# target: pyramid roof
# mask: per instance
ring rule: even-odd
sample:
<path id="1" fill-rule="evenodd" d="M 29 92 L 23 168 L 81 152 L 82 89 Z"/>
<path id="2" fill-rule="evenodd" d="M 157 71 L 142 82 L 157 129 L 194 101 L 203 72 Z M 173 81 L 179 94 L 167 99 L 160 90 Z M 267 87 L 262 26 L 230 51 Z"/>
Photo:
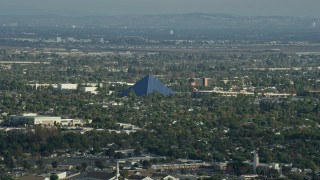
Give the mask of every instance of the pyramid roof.
<path id="1" fill-rule="evenodd" d="M 166 96 L 169 95 L 176 93 L 174 91 L 167 87 L 161 82 L 153 76 L 152 75 L 148 75 L 146 76 L 140 80 L 134 85 L 123 93 L 123 96 L 128 96 L 131 91 L 134 91 L 137 96 L 148 95 L 153 93 L 154 91 Z"/>

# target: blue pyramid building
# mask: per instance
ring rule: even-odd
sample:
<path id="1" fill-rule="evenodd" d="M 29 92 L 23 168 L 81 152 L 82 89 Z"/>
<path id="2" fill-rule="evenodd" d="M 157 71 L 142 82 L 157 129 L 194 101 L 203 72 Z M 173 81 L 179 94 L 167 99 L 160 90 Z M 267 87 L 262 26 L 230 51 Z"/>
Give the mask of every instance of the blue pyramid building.
<path id="1" fill-rule="evenodd" d="M 152 94 L 154 91 L 166 96 L 169 95 L 176 93 L 174 91 L 167 87 L 161 82 L 153 76 L 152 75 L 148 75 L 146 76 L 140 80 L 134 85 L 123 93 L 122 96 L 128 96 L 131 91 L 134 91 L 137 96 L 140 96 Z"/>

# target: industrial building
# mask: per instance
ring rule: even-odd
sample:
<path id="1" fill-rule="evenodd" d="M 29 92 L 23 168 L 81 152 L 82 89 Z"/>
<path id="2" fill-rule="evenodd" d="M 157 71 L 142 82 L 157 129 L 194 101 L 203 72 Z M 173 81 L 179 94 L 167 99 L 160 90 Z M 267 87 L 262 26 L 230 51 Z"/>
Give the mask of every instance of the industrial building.
<path id="1" fill-rule="evenodd" d="M 81 90 L 85 92 L 88 92 L 94 94 L 98 94 L 97 89 L 99 88 L 97 87 L 82 87 Z"/>
<path id="2" fill-rule="evenodd" d="M 60 90 L 76 90 L 78 88 L 78 84 L 58 84 L 58 85 L 57 89 Z"/>
<path id="3" fill-rule="evenodd" d="M 13 115 L 9 117 L 9 121 L 11 125 L 19 126 L 20 125 L 47 125 L 51 126 L 62 123 L 61 122 L 61 117 L 60 117 L 40 116 L 34 113 L 26 113 L 28 114 L 23 114 L 19 116 Z"/>
<path id="4" fill-rule="evenodd" d="M 66 126 L 70 127 L 81 126 L 85 125 L 86 123 L 90 123 L 93 121 L 89 120 L 86 122 L 85 120 L 79 119 L 61 119 L 61 126 Z"/>

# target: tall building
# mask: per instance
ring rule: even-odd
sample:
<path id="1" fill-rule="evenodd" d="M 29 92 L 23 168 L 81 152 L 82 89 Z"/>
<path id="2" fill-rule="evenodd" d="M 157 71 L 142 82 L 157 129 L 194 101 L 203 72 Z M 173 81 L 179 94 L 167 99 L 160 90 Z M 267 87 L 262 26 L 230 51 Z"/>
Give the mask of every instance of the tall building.
<path id="1" fill-rule="evenodd" d="M 256 173 L 256 171 L 259 164 L 259 157 L 257 151 L 253 151 L 253 157 L 254 155 L 253 159 L 254 157 L 253 162 L 253 171 L 255 175 Z"/>
<path id="2" fill-rule="evenodd" d="M 100 43 L 104 44 L 105 42 L 104 38 L 100 38 Z"/>
<path id="3" fill-rule="evenodd" d="M 61 43 L 62 42 L 62 38 L 60 37 L 56 37 L 56 42 Z"/>
<path id="4" fill-rule="evenodd" d="M 204 87 L 208 86 L 208 78 L 204 78 L 202 79 L 203 81 L 203 86 L 206 86 Z"/>
<path id="5" fill-rule="evenodd" d="M 120 170 L 119 165 L 119 161 L 117 161 L 116 174 L 116 180 L 118 180 L 120 176 Z"/>

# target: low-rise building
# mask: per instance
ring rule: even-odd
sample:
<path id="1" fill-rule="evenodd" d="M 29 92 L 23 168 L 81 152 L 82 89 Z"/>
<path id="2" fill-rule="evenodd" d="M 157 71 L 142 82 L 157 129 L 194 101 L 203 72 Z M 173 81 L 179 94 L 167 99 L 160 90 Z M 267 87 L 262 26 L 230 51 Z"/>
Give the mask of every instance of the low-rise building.
<path id="1" fill-rule="evenodd" d="M 78 84 L 58 84 L 58 85 L 57 89 L 60 90 L 76 90 L 78 88 Z"/>
<path id="2" fill-rule="evenodd" d="M 83 126 L 86 122 L 85 120 L 79 119 L 61 119 L 61 125 L 64 126 L 74 127 L 75 126 Z"/>
<path id="3" fill-rule="evenodd" d="M 9 122 L 10 124 L 15 126 L 18 125 L 47 125 L 51 126 L 60 124 L 61 122 L 61 117 L 42 116 L 40 116 L 33 113 L 29 113 L 31 114 L 24 114 L 20 116 L 13 115 L 9 117 Z"/>
<path id="4" fill-rule="evenodd" d="M 23 177 L 19 177 L 18 180 L 50 180 L 50 178 L 49 177 L 39 176 L 21 176 Z"/>
<path id="5" fill-rule="evenodd" d="M 84 88 L 80 88 L 85 92 L 89 92 L 93 94 L 97 94 L 98 92 L 97 91 L 98 87 L 82 87 Z"/>
<path id="6" fill-rule="evenodd" d="M 253 174 L 249 175 L 241 175 L 240 178 L 242 180 L 248 180 L 257 179 L 260 177 L 256 174 Z"/>

